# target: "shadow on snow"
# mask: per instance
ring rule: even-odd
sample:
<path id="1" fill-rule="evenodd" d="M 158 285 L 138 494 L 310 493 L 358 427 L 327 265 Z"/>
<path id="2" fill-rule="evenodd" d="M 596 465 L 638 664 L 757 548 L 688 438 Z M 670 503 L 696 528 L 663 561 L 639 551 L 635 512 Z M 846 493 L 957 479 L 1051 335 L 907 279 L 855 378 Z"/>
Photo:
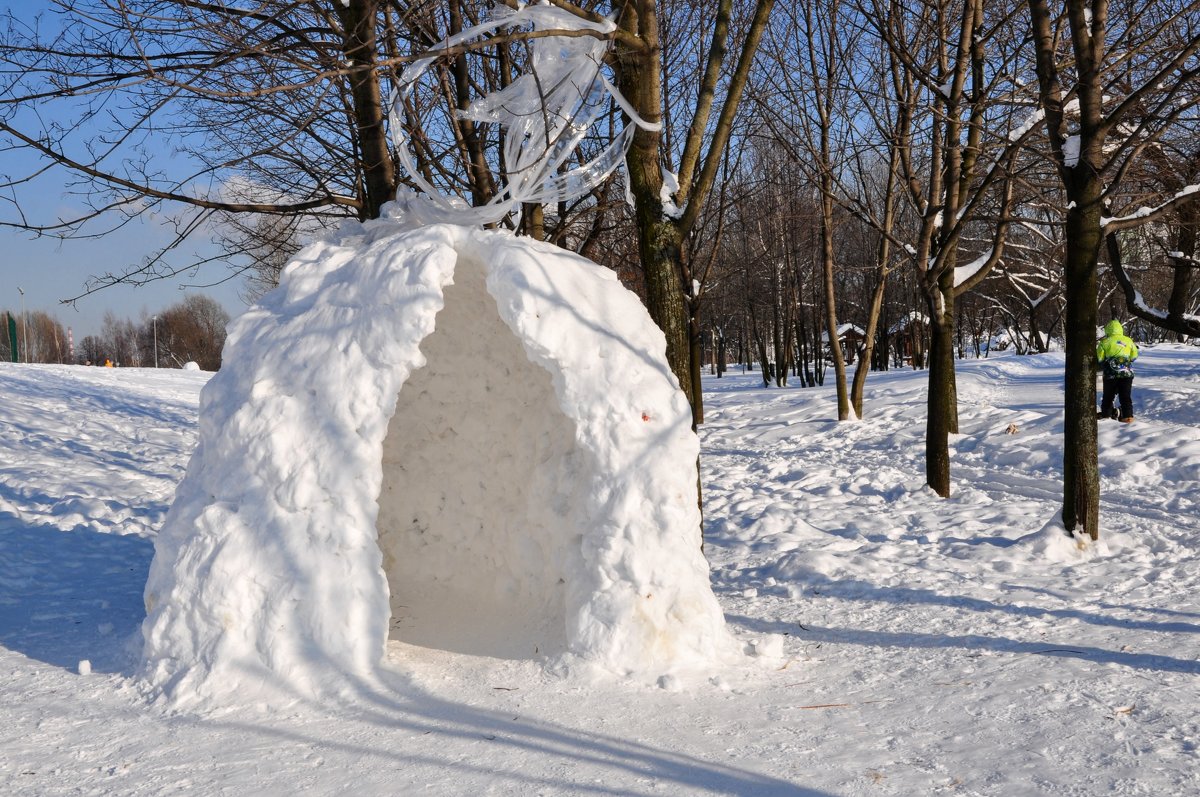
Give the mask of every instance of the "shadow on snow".
<path id="1" fill-rule="evenodd" d="M 52 527 L 31 526 L 7 512 L 0 512 L 0 645 L 36 660 L 74 670 L 81 660 L 89 660 L 95 672 L 131 674 L 135 663 L 128 645 L 140 643 L 140 624 L 144 616 L 143 591 L 153 553 L 153 542 L 140 537 L 98 533 L 81 526 L 69 532 Z"/>

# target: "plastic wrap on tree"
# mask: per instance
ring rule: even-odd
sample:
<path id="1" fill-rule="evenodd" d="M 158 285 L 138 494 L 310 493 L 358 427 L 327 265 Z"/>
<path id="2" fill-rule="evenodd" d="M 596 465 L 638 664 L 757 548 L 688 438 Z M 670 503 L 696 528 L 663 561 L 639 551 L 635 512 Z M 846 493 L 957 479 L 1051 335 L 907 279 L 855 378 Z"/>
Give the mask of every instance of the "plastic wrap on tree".
<path id="1" fill-rule="evenodd" d="M 621 166 L 636 127 L 659 129 L 641 119 L 603 72 L 603 60 L 616 26 L 610 21 L 591 22 L 552 6 L 540 5 L 514 10 L 500 6 L 489 21 L 470 28 L 431 47 L 428 56 L 412 64 L 400 76 L 391 110 L 391 130 L 399 161 L 412 181 L 437 205 L 443 222 L 468 225 L 492 224 L 508 217 L 519 217 L 522 203 L 543 204 L 570 201 L 591 192 Z M 484 95 L 458 114 L 461 118 L 502 124 L 507 132 L 504 142 L 505 184 L 486 206 L 469 208 L 459 197 L 446 197 L 423 176 L 414 159 L 401 117 L 417 84 L 444 51 L 478 41 L 501 30 L 522 28 L 537 32 L 561 31 L 561 35 L 548 35 L 529 39 L 529 71 L 500 91 Z M 616 104 L 633 123 L 622 128 L 596 157 L 581 165 L 564 168 L 587 133 Z"/>

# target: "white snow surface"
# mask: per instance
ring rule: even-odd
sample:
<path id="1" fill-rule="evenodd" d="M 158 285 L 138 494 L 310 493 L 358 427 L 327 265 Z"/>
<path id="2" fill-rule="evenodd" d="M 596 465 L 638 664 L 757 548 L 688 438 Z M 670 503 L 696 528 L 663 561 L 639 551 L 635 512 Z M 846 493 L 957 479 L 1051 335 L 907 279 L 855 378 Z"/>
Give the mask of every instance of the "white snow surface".
<path id="1" fill-rule="evenodd" d="M 921 485 L 926 373 L 902 370 L 870 375 L 863 421 L 838 424 L 833 387 L 764 389 L 757 372 L 705 378 L 707 417 L 701 439 L 707 555 L 718 599 L 739 641 L 780 657 L 767 666 L 729 665 L 703 685 L 561 678 L 532 661 L 389 643 L 389 677 L 333 706 L 303 702 L 273 712 L 252 704 L 201 718 L 149 702 L 136 685 L 144 588 L 157 534 L 196 442 L 199 394 L 211 373 L 0 364 L 0 793 L 16 795 L 481 795 L 1192 795 L 1200 786 L 1200 348 L 1143 345 L 1134 390 L 1136 422 L 1099 424 L 1104 547 L 1081 553 L 1056 527 L 1060 476 L 1062 353 L 959 362 L 960 434 L 951 440 L 954 495 L 943 501 Z"/>
<path id="2" fill-rule="evenodd" d="M 697 442 L 688 405 L 664 360 L 665 340 L 637 298 L 607 270 L 555 247 L 509 235 L 452 225 L 417 227 L 388 218 L 345 228 L 336 240 L 311 245 L 288 266 L 281 287 L 232 325 L 221 370 L 202 393 L 198 447 L 159 535 L 146 589 L 144 680 L 175 706 L 206 709 L 250 697 L 276 706 L 335 695 L 343 699 L 378 676 L 388 638 L 445 650 L 543 661 L 557 670 L 603 671 L 648 680 L 700 671 L 740 655 L 727 633 L 700 548 L 700 512 L 695 500 Z"/>

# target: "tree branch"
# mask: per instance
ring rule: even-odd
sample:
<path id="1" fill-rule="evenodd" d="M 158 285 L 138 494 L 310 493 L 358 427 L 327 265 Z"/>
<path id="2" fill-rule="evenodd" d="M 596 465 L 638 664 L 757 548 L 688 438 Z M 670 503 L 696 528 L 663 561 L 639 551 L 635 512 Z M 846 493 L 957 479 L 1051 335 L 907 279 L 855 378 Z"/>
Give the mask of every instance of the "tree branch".
<path id="1" fill-rule="evenodd" d="M 702 171 L 685 208 L 679 227 L 684 237 L 688 235 L 698 219 L 721 162 L 723 152 L 728 143 L 734 120 L 745 87 L 758 45 L 767 26 L 774 0 L 756 0 L 755 12 L 745 38 L 735 71 L 731 78 L 713 138 L 708 149 Z"/>

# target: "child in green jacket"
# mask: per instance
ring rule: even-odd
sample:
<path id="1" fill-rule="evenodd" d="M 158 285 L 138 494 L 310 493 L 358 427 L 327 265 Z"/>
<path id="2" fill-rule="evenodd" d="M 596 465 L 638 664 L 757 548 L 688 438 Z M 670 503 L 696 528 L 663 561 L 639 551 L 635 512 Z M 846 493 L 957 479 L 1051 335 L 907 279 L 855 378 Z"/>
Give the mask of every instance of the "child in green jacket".
<path id="1" fill-rule="evenodd" d="M 1105 336 L 1099 341 L 1096 351 L 1097 358 L 1102 367 L 1103 377 L 1103 397 L 1098 418 L 1113 418 L 1127 424 L 1133 420 L 1131 392 L 1134 374 L 1132 364 L 1138 358 L 1138 348 L 1131 338 L 1125 335 L 1121 323 L 1115 319 L 1108 322 L 1104 328 Z M 1114 407 L 1114 398 L 1119 398 L 1120 413 Z"/>

